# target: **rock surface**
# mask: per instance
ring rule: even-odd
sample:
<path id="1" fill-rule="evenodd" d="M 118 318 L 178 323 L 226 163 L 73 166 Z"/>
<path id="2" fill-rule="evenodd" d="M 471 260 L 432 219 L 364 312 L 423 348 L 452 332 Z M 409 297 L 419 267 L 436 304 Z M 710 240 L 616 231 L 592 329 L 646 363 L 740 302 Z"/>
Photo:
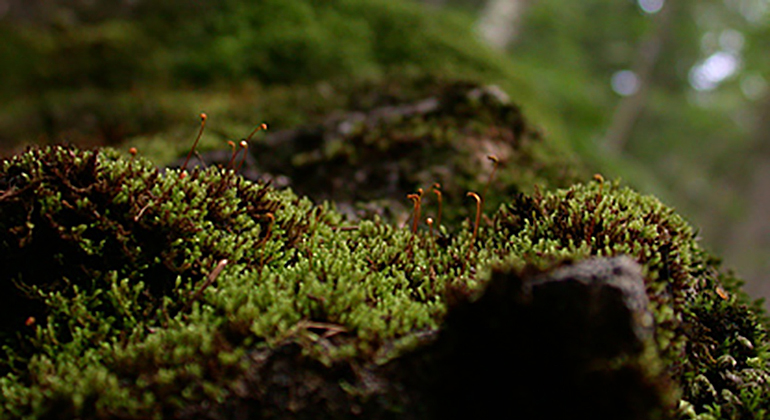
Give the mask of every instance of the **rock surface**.
<path id="1" fill-rule="evenodd" d="M 640 267 L 628 257 L 591 259 L 544 273 L 529 274 L 512 271 L 496 271 L 483 295 L 477 299 L 461 303 L 449 313 L 445 326 L 432 351 L 439 355 L 435 386 L 439 416 L 493 414 L 501 418 L 576 418 L 583 414 L 594 419 L 644 419 L 663 418 L 669 390 L 666 381 L 655 368 L 657 357 L 651 345 L 653 331 Z"/>

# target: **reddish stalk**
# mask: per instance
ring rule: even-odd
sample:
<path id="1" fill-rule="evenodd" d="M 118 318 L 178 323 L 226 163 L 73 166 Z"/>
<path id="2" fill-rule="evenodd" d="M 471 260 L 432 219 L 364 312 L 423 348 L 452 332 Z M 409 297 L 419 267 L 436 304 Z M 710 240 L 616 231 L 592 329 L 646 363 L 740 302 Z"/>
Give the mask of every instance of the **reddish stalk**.
<path id="1" fill-rule="evenodd" d="M 187 156 L 187 157 L 182 167 L 182 178 L 186 177 L 185 171 L 188 163 L 195 150 L 204 130 L 207 117 L 206 113 L 200 113 L 201 122 L 201 126 L 199 132 L 191 149 Z"/>
<path id="2" fill-rule="evenodd" d="M 257 132 L 261 130 L 267 130 L 268 127 L 266 123 L 262 123 L 254 129 L 246 139 L 246 141 L 250 141 L 251 139 L 256 133 Z"/>
<path id="3" fill-rule="evenodd" d="M 268 225 L 265 236 L 263 239 L 263 243 L 268 241 L 271 235 L 271 232 L 272 226 L 275 222 L 275 217 L 273 213 L 268 213 L 264 216 L 270 220 L 270 222 Z"/>
<path id="4" fill-rule="evenodd" d="M 407 195 L 407 198 L 413 201 L 414 205 L 413 212 L 412 234 L 417 233 L 417 229 L 420 218 L 421 203 L 421 199 L 424 191 L 420 188 L 418 190 L 418 194 L 411 194 Z"/>
<path id="5" fill-rule="evenodd" d="M 601 174 L 597 173 L 593 175 L 594 180 L 599 183 L 599 193 L 597 196 L 596 206 L 597 205 L 601 202 L 604 186 L 604 179 Z"/>
<path id="6" fill-rule="evenodd" d="M 234 169 L 234 163 L 237 153 L 236 144 L 232 141 L 228 140 L 227 143 L 231 146 L 232 152 L 231 158 L 228 164 L 228 168 L 230 169 Z"/>
<path id="7" fill-rule="evenodd" d="M 248 148 L 248 143 L 257 132 L 261 130 L 267 130 L 268 127 L 266 123 L 263 123 L 258 126 L 250 133 L 248 137 L 240 142 L 240 145 L 243 150 L 243 155 L 236 171 L 237 172 L 239 171 L 245 160 L 247 154 Z M 233 156 L 231 160 L 231 166 L 234 161 L 236 154 L 234 150 Z"/>
<path id="8" fill-rule="evenodd" d="M 207 288 L 216 281 L 217 278 L 224 268 L 228 263 L 228 259 L 221 259 L 215 267 L 211 272 L 204 283 L 191 297 L 186 306 L 185 310 L 189 308 L 193 301 L 198 300 L 205 290 Z"/>
<path id="9" fill-rule="evenodd" d="M 248 143 L 245 139 L 240 142 L 240 145 L 243 150 L 243 155 L 240 162 L 239 162 L 238 166 L 235 170 L 236 173 L 239 172 L 246 158 L 248 151 Z"/>
<path id="10" fill-rule="evenodd" d="M 433 218 L 429 217 L 426 219 L 426 223 L 429 227 L 429 233 L 430 239 L 428 248 L 429 254 L 430 255 L 435 247 L 436 243 L 435 242 L 434 232 L 433 234 L 434 221 Z"/>

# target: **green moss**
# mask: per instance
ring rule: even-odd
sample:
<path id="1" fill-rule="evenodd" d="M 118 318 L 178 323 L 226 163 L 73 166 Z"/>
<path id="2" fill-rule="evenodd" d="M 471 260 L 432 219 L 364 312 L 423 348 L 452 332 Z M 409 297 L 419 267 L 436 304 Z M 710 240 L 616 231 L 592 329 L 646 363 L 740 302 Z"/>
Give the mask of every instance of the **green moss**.
<path id="1" fill-rule="evenodd" d="M 372 357 L 380 345 L 418 329 L 436 328 L 444 312 L 440 294 L 449 278 L 468 269 L 456 258 L 436 258 L 426 241 L 376 220 L 363 222 L 350 231 L 341 226 L 341 217 L 330 209 L 248 181 L 220 168 L 192 172 L 184 178 L 178 170 L 162 173 L 141 159 L 125 159 L 110 151 L 96 152 L 57 147 L 33 150 L 3 163 L 1 209 L 3 225 L 3 290 L 4 393 L 15 396 L 6 400 L 8 412 L 42 416 L 63 413 L 104 417 L 117 413 L 142 417 L 176 409 L 194 401 L 210 398 L 243 372 L 239 355 L 259 342 L 269 345 L 294 337 L 318 336 L 312 330 L 339 331 L 339 343 L 332 352 L 313 346 L 318 358 Z M 223 259 L 227 261 L 214 286 L 204 287 L 206 277 Z M 117 385 L 129 382 L 137 385 L 126 392 Z"/>
<path id="2" fill-rule="evenodd" d="M 695 232 L 680 216 L 653 197 L 640 195 L 630 189 L 602 181 L 532 196 L 518 195 L 511 204 L 502 207 L 495 220 L 495 231 L 488 236 L 489 247 L 495 250 L 496 258 L 508 264 L 521 267 L 527 264 L 546 267 L 563 260 L 579 260 L 593 255 L 610 256 L 623 254 L 631 256 L 644 267 L 647 290 L 656 323 L 656 341 L 668 373 L 683 389 L 683 400 L 693 403 L 698 414 L 713 410 L 725 410 L 731 413 L 727 418 L 761 418 L 768 396 L 766 387 L 762 386 L 768 371 L 767 335 L 756 309 L 752 310 L 747 297 L 740 289 L 740 283 L 729 274 L 720 273 L 718 261 L 698 245 Z M 695 383 L 707 380 L 713 381 L 716 391 L 735 398 L 712 396 Z M 736 363 L 727 365 L 716 360 L 729 355 Z M 759 379 L 741 379 L 748 375 Z"/>
<path id="3" fill-rule="evenodd" d="M 333 412 L 421 412 L 419 397 L 405 397 L 404 388 L 419 391 L 419 368 L 398 362 L 440 329 L 454 301 L 476 299 L 493 272 L 536 266 L 541 270 L 593 255 L 627 254 L 642 265 L 657 326 L 654 352 L 633 363 L 653 363 L 661 355 L 665 371 L 682 391 L 682 416 L 716 412 L 740 419 L 766 410 L 767 346 L 765 331 L 732 277 L 718 272 L 718 264 L 698 246 L 692 229 L 669 207 L 615 183 L 593 182 L 551 192 L 517 193 L 482 226 L 475 244 L 471 245 L 471 226 L 467 221 L 441 233 L 421 228 L 416 234 L 376 218 L 351 223 L 328 205 L 316 205 L 291 193 L 244 180 L 229 170 L 160 171 L 143 159 L 124 157 L 111 150 L 84 151 L 68 147 L 35 148 L 2 163 L 0 175 L 0 259 L 5 270 L 0 273 L 2 364 L 2 416 L 41 418 L 161 418 L 193 416 L 257 397 L 265 414 L 291 403 Z M 313 403 L 281 399 L 286 386 L 275 378 L 291 377 L 293 386 L 316 397 Z"/>
<path id="4" fill-rule="evenodd" d="M 7 144 L 53 142 L 64 139 L 82 144 L 115 144 L 129 137 L 153 138 L 159 132 L 182 139 L 188 116 L 197 114 L 202 109 L 190 109 L 191 104 L 201 106 L 214 117 L 215 109 L 241 125 L 252 124 L 256 114 L 279 127 L 291 127 L 308 115 L 297 110 L 323 107 L 323 115 L 336 109 L 328 93 L 328 80 L 342 81 L 338 85 L 354 80 L 375 79 L 398 70 L 411 73 L 453 75 L 522 84 L 508 62 L 473 36 L 473 18 L 401 0 L 348 1 L 273 0 L 257 2 L 226 0 L 211 4 L 176 1 L 136 4 L 126 8 L 102 7 L 96 17 L 90 7 L 70 5 L 65 8 L 77 26 L 65 20 L 21 26 L 0 21 L 0 33 L 4 40 L 0 55 L 7 64 L 1 71 L 0 95 L 5 99 L 0 118 L 0 134 Z M 281 95 L 293 96 L 295 91 L 323 98 L 308 106 L 300 100 L 299 107 L 281 107 Z M 212 88 L 201 93 L 203 86 Z"/>

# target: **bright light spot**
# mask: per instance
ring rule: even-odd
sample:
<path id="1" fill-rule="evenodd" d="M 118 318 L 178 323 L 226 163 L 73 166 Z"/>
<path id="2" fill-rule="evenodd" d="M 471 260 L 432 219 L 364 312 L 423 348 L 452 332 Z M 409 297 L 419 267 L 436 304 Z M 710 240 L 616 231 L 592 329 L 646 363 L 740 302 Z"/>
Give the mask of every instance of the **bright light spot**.
<path id="1" fill-rule="evenodd" d="M 751 100 L 757 100 L 764 97 L 768 89 L 768 82 L 760 75 L 755 73 L 743 77 L 740 82 L 740 88 L 745 97 Z"/>
<path id="2" fill-rule="evenodd" d="M 734 74 L 738 69 L 740 61 L 737 55 L 733 53 L 723 52 L 717 52 L 709 57 L 702 63 L 692 68 L 689 76 L 690 84 L 697 90 L 703 91 L 712 90 L 720 83 Z"/>
<path id="3" fill-rule="evenodd" d="M 612 89 L 618 94 L 622 96 L 629 96 L 635 94 L 639 88 L 639 82 L 638 78 L 634 72 L 629 70 L 622 70 L 613 74 L 611 80 Z"/>
<path id="4" fill-rule="evenodd" d="M 664 4 L 665 0 L 638 0 L 638 4 L 641 9 L 646 13 L 650 14 L 654 14 L 660 11 Z"/>
<path id="5" fill-rule="evenodd" d="M 721 48 L 725 51 L 732 53 L 737 53 L 741 51 L 745 43 L 744 35 L 740 32 L 732 29 L 728 29 L 723 31 L 719 36 L 719 44 Z"/>

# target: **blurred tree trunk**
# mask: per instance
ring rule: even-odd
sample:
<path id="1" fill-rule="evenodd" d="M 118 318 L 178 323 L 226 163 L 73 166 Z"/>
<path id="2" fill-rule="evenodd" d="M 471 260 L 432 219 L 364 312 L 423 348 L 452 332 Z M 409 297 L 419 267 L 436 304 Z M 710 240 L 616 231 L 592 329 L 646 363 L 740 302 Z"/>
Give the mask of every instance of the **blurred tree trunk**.
<path id="1" fill-rule="evenodd" d="M 673 16 L 676 11 L 676 6 L 673 0 L 669 0 L 655 16 L 651 30 L 647 37 L 641 42 L 634 62 L 631 69 L 637 77 L 638 83 L 638 90 L 633 94 L 623 98 L 616 107 L 604 139 L 604 144 L 607 149 L 618 154 L 622 153 L 633 131 L 634 125 L 643 111 L 653 82 L 654 71 L 661 58 L 663 48 L 674 33 L 672 29 L 675 20 Z"/>
<path id="2" fill-rule="evenodd" d="M 482 10 L 478 25 L 480 31 L 487 42 L 497 48 L 503 50 L 515 40 L 518 34 L 520 23 L 529 2 L 526 0 L 489 0 L 486 5 Z"/>
<path id="3" fill-rule="evenodd" d="M 732 230 L 726 257 L 735 264 L 742 267 L 742 275 L 747 281 L 746 290 L 754 298 L 765 297 L 770 303 L 770 283 L 767 276 L 770 271 L 770 94 L 767 94 L 757 112 L 758 116 L 754 131 L 754 149 L 751 157 L 747 163 L 752 168 L 748 188 L 746 189 L 747 209 L 743 218 Z"/>

